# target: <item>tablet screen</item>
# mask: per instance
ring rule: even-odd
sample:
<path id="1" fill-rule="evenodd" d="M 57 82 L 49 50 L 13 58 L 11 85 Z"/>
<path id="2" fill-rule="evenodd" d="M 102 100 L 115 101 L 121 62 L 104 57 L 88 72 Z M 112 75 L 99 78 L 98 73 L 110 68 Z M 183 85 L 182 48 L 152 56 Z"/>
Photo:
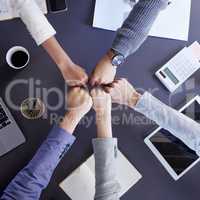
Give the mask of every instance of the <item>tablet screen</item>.
<path id="1" fill-rule="evenodd" d="M 183 172 L 193 163 L 199 158 L 195 152 L 188 147 L 180 140 L 171 134 L 170 132 L 163 129 L 160 129 L 158 132 L 153 135 L 150 139 L 151 143 L 155 146 L 162 156 L 176 173 L 178 175 L 179 175 Z M 196 100 L 185 109 L 182 113 L 189 117 L 198 122 L 200 122 L 200 105 Z"/>

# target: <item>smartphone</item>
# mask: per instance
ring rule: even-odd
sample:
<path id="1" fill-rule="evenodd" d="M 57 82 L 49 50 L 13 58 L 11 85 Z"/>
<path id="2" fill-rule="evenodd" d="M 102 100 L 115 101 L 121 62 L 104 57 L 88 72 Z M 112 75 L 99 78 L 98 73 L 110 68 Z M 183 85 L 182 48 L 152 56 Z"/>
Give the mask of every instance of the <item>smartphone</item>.
<path id="1" fill-rule="evenodd" d="M 67 10 L 67 5 L 66 0 L 49 0 L 50 8 L 51 12 L 59 12 Z"/>

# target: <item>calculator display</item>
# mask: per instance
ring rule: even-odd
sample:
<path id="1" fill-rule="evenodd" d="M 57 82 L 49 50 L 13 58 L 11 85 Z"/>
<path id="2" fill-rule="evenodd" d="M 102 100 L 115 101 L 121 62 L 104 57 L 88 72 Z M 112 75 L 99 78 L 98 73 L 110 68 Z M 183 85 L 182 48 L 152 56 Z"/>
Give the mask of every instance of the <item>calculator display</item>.
<path id="1" fill-rule="evenodd" d="M 175 85 L 179 83 L 179 81 L 175 76 L 169 69 L 170 68 L 165 68 L 164 71 L 165 73 Z"/>

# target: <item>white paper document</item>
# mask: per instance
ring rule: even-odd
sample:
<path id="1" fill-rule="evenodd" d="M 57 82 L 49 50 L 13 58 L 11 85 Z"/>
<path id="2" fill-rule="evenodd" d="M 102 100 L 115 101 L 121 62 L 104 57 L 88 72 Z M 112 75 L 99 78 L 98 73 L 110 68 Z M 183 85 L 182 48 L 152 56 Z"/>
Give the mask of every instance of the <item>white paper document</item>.
<path id="1" fill-rule="evenodd" d="M 95 163 L 94 156 L 91 156 L 91 157 L 70 175 L 62 182 L 61 181 L 60 186 L 65 192 L 72 200 L 79 200 L 81 199 L 94 200 L 95 190 Z M 118 180 L 120 184 L 121 188 L 120 196 L 121 196 L 126 193 L 129 189 L 139 181 L 142 177 L 141 175 L 137 170 L 127 159 L 119 150 L 118 155 L 117 167 L 118 169 Z"/>
<path id="2" fill-rule="evenodd" d="M 0 21 L 11 19 L 19 17 L 19 15 L 15 9 L 16 8 L 13 8 L 9 0 L 0 0 Z M 35 1 L 38 5 L 42 11 L 42 12 L 46 14 L 47 12 L 47 7 L 46 0 L 35 0 Z"/>
<path id="3" fill-rule="evenodd" d="M 188 39 L 190 22 L 191 4 L 191 0 L 171 0 L 172 3 L 165 10 L 161 11 L 152 28 L 149 35 L 152 36 L 167 38 L 172 39 L 183 40 L 187 41 Z M 95 9 L 93 24 L 94 27 L 109 30 L 116 31 L 122 24 L 130 12 L 133 7 L 129 0 L 96 0 L 96 4 Z"/>

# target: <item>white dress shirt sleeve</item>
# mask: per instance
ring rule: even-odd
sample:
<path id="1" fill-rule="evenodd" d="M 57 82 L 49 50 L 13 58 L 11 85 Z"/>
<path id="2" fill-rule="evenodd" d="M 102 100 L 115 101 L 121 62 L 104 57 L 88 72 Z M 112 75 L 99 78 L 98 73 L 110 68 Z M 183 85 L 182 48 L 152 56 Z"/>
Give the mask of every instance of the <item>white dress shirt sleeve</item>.
<path id="1" fill-rule="evenodd" d="M 56 34 L 56 31 L 48 21 L 44 14 L 42 12 L 39 7 L 34 0 L 11 0 L 13 1 L 13 5 L 15 6 L 20 17 L 26 26 L 32 36 L 38 45 L 40 45 L 47 40 Z"/>
<path id="2" fill-rule="evenodd" d="M 150 94 L 151 93 L 145 92 L 140 99 L 134 109 L 139 112 L 143 114 L 150 119 L 156 122 L 158 125 L 167 130 L 182 141 L 190 148 L 195 151 L 199 156 L 200 154 L 200 124 L 183 114 L 168 106 L 161 102 Z"/>

